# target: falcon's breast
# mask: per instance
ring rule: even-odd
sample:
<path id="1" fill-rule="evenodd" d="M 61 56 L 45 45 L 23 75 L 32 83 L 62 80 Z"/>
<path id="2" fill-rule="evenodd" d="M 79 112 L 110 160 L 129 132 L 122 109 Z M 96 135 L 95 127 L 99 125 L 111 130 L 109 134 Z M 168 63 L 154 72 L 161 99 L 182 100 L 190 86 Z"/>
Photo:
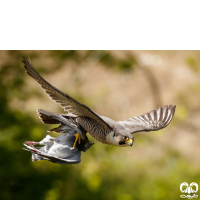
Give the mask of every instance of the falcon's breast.
<path id="1" fill-rule="evenodd" d="M 77 117 L 76 120 L 77 124 L 78 123 L 97 140 L 103 143 L 106 143 L 106 137 L 109 132 L 110 134 L 110 130 L 106 130 L 103 126 L 96 121 L 91 118 L 87 117 Z"/>

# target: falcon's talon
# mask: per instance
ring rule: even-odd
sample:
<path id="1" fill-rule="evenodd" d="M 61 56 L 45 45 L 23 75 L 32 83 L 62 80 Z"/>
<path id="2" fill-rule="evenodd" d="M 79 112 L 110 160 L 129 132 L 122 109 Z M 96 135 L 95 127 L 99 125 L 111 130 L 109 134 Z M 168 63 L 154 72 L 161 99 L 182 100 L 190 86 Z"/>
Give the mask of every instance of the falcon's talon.
<path id="1" fill-rule="evenodd" d="M 76 132 L 78 133 L 74 134 L 75 138 L 75 142 L 74 143 L 73 148 L 75 148 L 77 141 L 79 145 L 81 142 L 81 137 L 80 133 Z"/>

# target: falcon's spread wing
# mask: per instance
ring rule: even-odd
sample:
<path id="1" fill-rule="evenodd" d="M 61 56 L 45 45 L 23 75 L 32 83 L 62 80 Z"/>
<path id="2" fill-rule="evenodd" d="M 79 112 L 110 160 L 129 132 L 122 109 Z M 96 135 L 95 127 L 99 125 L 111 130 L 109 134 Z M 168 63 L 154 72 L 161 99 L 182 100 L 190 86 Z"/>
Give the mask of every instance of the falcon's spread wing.
<path id="1" fill-rule="evenodd" d="M 122 121 L 118 122 L 130 131 L 130 133 L 133 133 L 143 131 L 155 131 L 161 129 L 165 127 L 169 124 L 172 119 L 175 112 L 176 105 L 172 106 L 173 105 L 167 106 L 167 104 L 164 108 L 160 107 L 156 110 L 152 110 L 152 111 L 143 115 L 127 119 L 127 120 Z"/>
<path id="2" fill-rule="evenodd" d="M 34 79 L 36 80 L 49 96 L 52 100 L 59 104 L 64 110 L 78 117 L 87 117 L 91 118 L 97 122 L 106 130 L 107 130 L 111 131 L 112 129 L 104 120 L 88 107 L 85 105 L 79 102 L 67 94 L 64 93 L 49 83 L 39 75 L 25 57 L 24 56 L 22 62 L 25 64 L 23 65 L 26 70 L 26 73 Z"/>

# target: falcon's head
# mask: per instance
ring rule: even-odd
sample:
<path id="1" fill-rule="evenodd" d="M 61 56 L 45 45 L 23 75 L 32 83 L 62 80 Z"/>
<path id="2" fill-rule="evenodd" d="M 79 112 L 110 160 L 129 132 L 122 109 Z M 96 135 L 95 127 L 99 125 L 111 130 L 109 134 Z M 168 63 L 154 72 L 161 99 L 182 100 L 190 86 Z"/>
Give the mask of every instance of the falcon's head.
<path id="1" fill-rule="evenodd" d="M 115 131 L 114 138 L 118 144 L 117 146 L 122 146 L 120 147 L 127 146 L 131 146 L 133 145 L 134 137 L 130 134 L 128 130 L 123 127 L 124 128 L 120 127 L 120 128 L 118 127 Z"/>
<path id="2" fill-rule="evenodd" d="M 126 146 L 132 146 L 133 144 L 134 138 L 131 134 L 131 136 L 128 136 L 124 135 L 126 136 L 120 135 L 118 136 L 116 136 L 116 138 L 119 142 L 118 143 L 119 145 L 117 146 L 123 146 L 121 147 Z"/>
<path id="3" fill-rule="evenodd" d="M 122 147 L 128 146 L 132 146 L 133 144 L 134 138 L 129 132 L 127 129 L 120 125 L 118 126 L 106 136 L 106 143 L 109 144 Z"/>

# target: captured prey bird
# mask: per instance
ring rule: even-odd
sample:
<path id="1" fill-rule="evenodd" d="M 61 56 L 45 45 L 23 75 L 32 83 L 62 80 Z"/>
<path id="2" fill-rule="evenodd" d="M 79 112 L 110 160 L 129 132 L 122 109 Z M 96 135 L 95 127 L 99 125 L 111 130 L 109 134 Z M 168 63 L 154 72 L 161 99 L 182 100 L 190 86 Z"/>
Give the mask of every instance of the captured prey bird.
<path id="1" fill-rule="evenodd" d="M 42 141 L 38 142 L 25 142 L 24 145 L 25 146 L 24 150 L 30 151 L 32 154 L 32 161 L 34 161 L 47 160 L 54 163 L 63 164 L 76 164 L 80 162 L 81 160 L 81 151 L 86 151 L 94 144 L 92 143 L 91 143 L 87 140 L 76 145 L 76 147 L 72 149 L 73 144 L 75 139 L 75 135 L 66 133 L 58 136 L 59 137 L 54 138 L 49 135 L 46 136 Z M 36 147 L 33 145 L 45 145 L 42 147 Z"/>
<path id="2" fill-rule="evenodd" d="M 68 133 L 68 127 L 70 127 L 75 131 L 76 131 L 74 142 L 72 149 L 79 145 L 86 140 L 86 134 L 87 132 L 93 137 L 100 142 L 106 144 L 113 145 L 121 147 L 126 146 L 133 146 L 133 138 L 132 134 L 137 132 L 146 131 L 156 131 L 160 129 L 165 128 L 171 121 L 174 115 L 176 106 L 171 105 L 167 105 L 159 108 L 143 115 L 135 117 L 122 121 L 114 121 L 114 120 L 104 116 L 100 116 L 92 110 L 87 106 L 74 99 L 74 98 L 56 88 L 39 75 L 28 60 L 24 57 L 22 61 L 27 74 L 39 83 L 39 84 L 49 96 L 52 100 L 61 106 L 67 113 L 65 114 L 61 114 L 53 113 L 38 109 L 38 112 L 42 121 L 47 124 L 59 124 L 59 127 L 49 130 L 54 132 L 63 133 Z"/>
<path id="3" fill-rule="evenodd" d="M 38 109 L 38 113 L 40 116 L 41 120 L 45 123 L 55 123 L 55 122 L 56 118 L 58 120 L 56 123 L 60 123 L 63 125 L 51 130 L 49 132 L 53 131 L 55 132 L 64 133 L 58 136 L 59 137 L 54 138 L 49 135 L 46 136 L 42 141 L 38 142 L 29 141 L 24 143 L 25 148 L 23 149 L 29 151 L 32 153 L 32 161 L 48 160 L 49 161 L 54 163 L 63 164 L 76 164 L 80 162 L 81 160 L 81 152 L 85 152 L 95 143 L 90 143 L 86 135 L 84 140 L 82 140 L 82 138 L 75 137 L 77 136 L 77 132 L 83 134 L 87 133 L 86 132 L 80 125 L 76 123 L 74 119 L 68 118 L 70 119 L 67 119 L 63 117 L 58 114 L 52 113 Z M 47 115 L 54 115 L 54 121 L 52 121 L 52 117 L 48 119 Z M 45 145 L 42 147 L 36 147 L 33 145 Z M 77 139 L 78 140 L 80 141 L 76 144 Z M 64 128 L 65 129 L 60 128 L 63 126 Z"/>

